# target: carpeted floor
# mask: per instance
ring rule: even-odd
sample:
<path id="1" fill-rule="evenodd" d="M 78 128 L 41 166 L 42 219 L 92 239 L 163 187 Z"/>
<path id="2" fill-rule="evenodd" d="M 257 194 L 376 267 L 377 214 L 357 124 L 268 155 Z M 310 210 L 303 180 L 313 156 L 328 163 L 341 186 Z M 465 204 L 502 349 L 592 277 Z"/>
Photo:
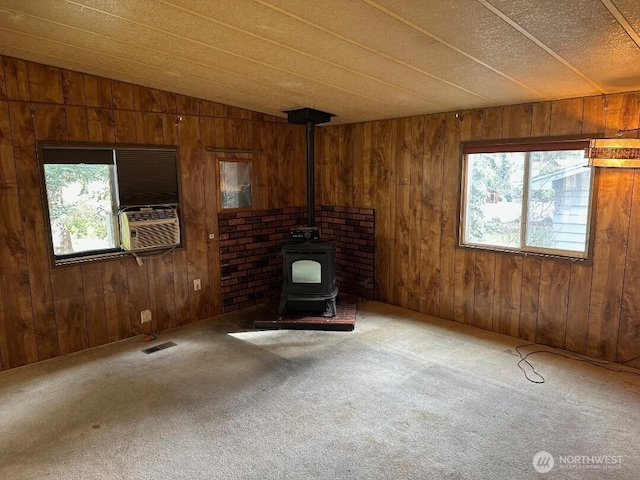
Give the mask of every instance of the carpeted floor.
<path id="1" fill-rule="evenodd" d="M 546 383 L 532 384 L 518 367 L 518 340 L 373 302 L 360 303 L 354 332 L 294 330 L 255 331 L 250 325 L 262 314 L 259 307 L 193 324 L 161 334 L 151 345 L 141 337 L 0 374 L 0 479 L 332 479 L 637 479 L 640 463 L 636 442 L 640 431 L 640 379 L 635 371 L 615 373 L 596 366 L 543 353 L 528 358 Z M 553 456 L 554 466 L 548 473 L 538 473 L 533 464 L 534 455 L 543 450 Z M 141 349 L 171 341 L 177 345 L 146 355 Z M 521 349 L 523 355 L 537 348 L 533 346 Z M 549 467 L 548 456 L 537 468 Z M 528 375 L 537 379 L 529 367 L 525 365 Z"/>

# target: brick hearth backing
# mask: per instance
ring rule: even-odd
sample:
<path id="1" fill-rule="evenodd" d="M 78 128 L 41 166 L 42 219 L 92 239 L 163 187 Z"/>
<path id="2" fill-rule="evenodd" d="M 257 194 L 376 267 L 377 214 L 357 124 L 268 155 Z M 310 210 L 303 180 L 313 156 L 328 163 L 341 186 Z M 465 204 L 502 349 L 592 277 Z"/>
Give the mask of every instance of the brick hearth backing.
<path id="1" fill-rule="evenodd" d="M 219 227 L 222 303 L 224 313 L 265 302 L 279 296 L 282 284 L 282 259 L 279 244 L 288 240 L 291 227 L 306 224 L 306 207 L 233 212 L 218 214 Z M 374 237 L 375 215 L 372 209 L 346 207 L 320 206 L 316 209 L 316 223 L 320 228 L 322 240 L 337 240 L 335 264 L 337 285 L 340 291 L 364 298 L 374 299 Z"/>

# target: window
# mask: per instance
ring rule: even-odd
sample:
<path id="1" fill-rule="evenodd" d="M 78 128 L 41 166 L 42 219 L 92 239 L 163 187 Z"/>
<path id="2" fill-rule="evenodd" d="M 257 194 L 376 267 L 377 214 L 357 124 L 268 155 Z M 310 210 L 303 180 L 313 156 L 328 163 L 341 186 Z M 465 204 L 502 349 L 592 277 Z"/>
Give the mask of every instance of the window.
<path id="1" fill-rule="evenodd" d="M 45 189 L 43 197 L 52 255 L 54 265 L 90 260 L 121 254 L 123 250 L 118 214 L 126 210 L 147 210 L 158 205 L 179 205 L 176 149 L 164 147 L 113 146 L 64 143 L 44 143 L 39 145 L 39 152 Z"/>
<path id="2" fill-rule="evenodd" d="M 494 145 L 464 144 L 463 149 L 463 176 L 461 202 L 460 245 L 472 247 L 553 255 L 583 259 L 588 258 L 591 211 L 593 191 L 593 176 L 591 168 L 586 165 L 585 150 L 588 146 L 588 140 L 513 143 Z"/>
<path id="3" fill-rule="evenodd" d="M 218 164 L 220 187 L 220 210 L 241 209 L 250 209 L 252 206 L 252 160 L 245 160 L 220 159 Z"/>

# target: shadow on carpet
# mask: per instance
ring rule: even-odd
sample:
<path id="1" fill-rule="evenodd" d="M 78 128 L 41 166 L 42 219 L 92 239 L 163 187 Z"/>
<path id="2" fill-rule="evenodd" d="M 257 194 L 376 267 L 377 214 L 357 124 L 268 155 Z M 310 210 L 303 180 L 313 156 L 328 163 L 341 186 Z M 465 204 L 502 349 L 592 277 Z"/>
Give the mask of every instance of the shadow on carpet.
<path id="1" fill-rule="evenodd" d="M 284 314 L 282 318 L 278 318 L 276 304 L 270 305 L 265 313 L 265 318 L 253 322 L 253 327 L 259 329 L 297 329 L 320 330 L 343 331 L 350 331 L 354 330 L 357 310 L 357 304 L 358 300 L 357 296 L 344 294 L 339 294 L 336 309 L 336 316 L 332 317 L 316 312 L 290 311 Z"/>

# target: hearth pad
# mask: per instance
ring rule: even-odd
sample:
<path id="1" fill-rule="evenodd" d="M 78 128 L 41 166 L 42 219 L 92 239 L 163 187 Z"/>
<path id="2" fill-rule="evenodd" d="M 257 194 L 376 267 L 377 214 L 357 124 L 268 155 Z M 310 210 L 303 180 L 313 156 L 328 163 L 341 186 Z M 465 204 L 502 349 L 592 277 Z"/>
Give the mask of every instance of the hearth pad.
<path id="1" fill-rule="evenodd" d="M 357 296 L 349 295 L 339 293 L 337 307 L 335 317 L 325 316 L 321 313 L 315 312 L 290 312 L 283 315 L 279 320 L 276 312 L 269 313 L 269 318 L 257 320 L 253 322 L 254 328 L 261 329 L 297 329 L 320 330 L 345 331 L 350 331 L 354 330 L 357 310 L 357 304 L 358 300 Z"/>

